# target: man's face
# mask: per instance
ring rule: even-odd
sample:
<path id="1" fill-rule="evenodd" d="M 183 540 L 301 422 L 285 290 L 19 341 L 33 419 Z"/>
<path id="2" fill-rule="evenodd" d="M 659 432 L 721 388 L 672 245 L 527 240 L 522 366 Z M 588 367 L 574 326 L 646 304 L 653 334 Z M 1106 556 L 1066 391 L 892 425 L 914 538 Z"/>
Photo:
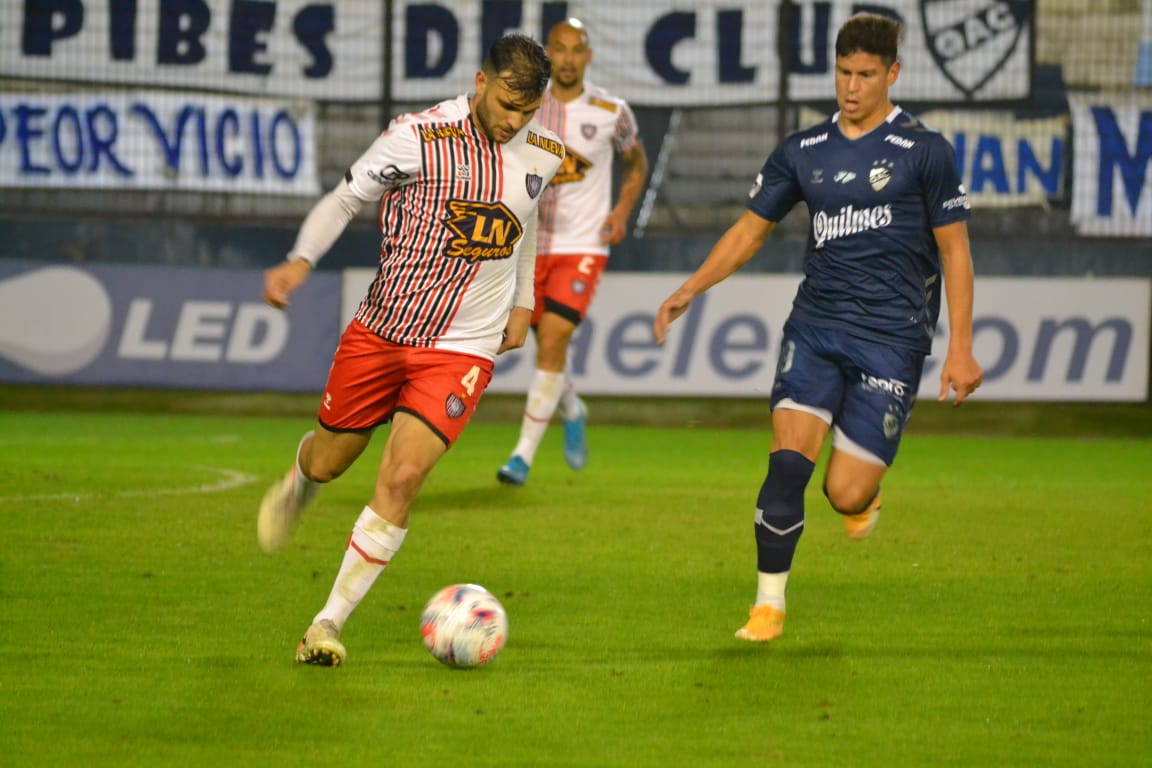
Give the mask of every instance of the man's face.
<path id="1" fill-rule="evenodd" d="M 475 121 L 485 135 L 497 143 L 507 143 L 533 118 L 541 103 L 541 97 L 529 102 L 523 101 L 523 95 L 508 89 L 503 78 L 499 76 L 490 77 L 482 70 L 476 76 L 475 97 L 472 107 Z"/>
<path id="2" fill-rule="evenodd" d="M 869 124 L 885 116 L 889 102 L 888 89 L 897 79 L 900 64 L 896 62 L 887 67 L 879 56 L 863 52 L 856 52 L 849 55 L 836 58 L 835 68 L 835 86 L 837 103 L 843 118 L 849 122 L 859 124 Z M 886 111 L 884 115 L 876 115 L 882 109 Z"/>
<path id="3" fill-rule="evenodd" d="M 592 58 L 592 52 L 589 46 L 584 31 L 562 24 L 550 30 L 546 50 L 553 65 L 552 78 L 555 83 L 565 88 L 577 87 L 583 82 L 585 71 Z"/>

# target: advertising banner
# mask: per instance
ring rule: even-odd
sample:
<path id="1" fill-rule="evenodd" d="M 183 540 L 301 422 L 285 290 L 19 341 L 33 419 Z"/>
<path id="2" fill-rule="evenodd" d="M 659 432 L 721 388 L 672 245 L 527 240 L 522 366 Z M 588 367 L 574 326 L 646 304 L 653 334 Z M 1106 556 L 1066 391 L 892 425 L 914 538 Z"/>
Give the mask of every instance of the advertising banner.
<path id="1" fill-rule="evenodd" d="M 76 266 L 0 260 L 0 380 L 10 382 L 261 391 L 321 391 L 340 332 L 340 275 L 317 273 L 292 298 L 291 312 L 281 312 L 262 303 L 263 271 L 134 266 Z"/>
<path id="2" fill-rule="evenodd" d="M 314 111 L 311 103 L 286 103 L 261 99 L 149 91 L 121 92 L 57 94 L 0 94 L 0 186 L 229 192 L 312 196 L 319 192 Z"/>
<path id="3" fill-rule="evenodd" d="M 354 313 L 375 272 L 369 269 L 314 273 L 284 313 L 262 304 L 262 271 L 129 266 L 74 266 L 0 260 L 0 381 L 238 390 L 320 392 L 340 333 Z M 593 395 L 769 397 L 783 327 L 800 277 L 795 275 L 736 275 L 703 294 L 673 326 L 664 347 L 656 344 L 650 327 L 659 304 L 687 275 L 607 272 L 591 312 L 574 337 L 568 357 L 579 391 Z M 1138 279 L 977 278 L 974 320 L 974 353 L 986 371 L 979 399 L 1043 401 L 1142 401 L 1147 399 L 1152 281 Z M 526 393 L 534 371 L 534 347 L 500 355 L 490 392 Z M 945 308 L 919 395 L 935 399 L 948 332 Z"/>
<path id="4" fill-rule="evenodd" d="M 1074 133 L 1074 187 L 1071 219 L 1080 234 L 1117 237 L 1152 237 L 1152 93 L 1125 92 L 1113 94 L 1069 93 Z M 1145 245 L 1145 250 L 1152 258 L 1152 250 Z"/>
<path id="5" fill-rule="evenodd" d="M 383 97 L 383 58 L 392 56 L 392 97 L 401 101 L 433 102 L 468 92 L 491 43 L 507 31 L 522 31 L 541 39 L 552 24 L 568 16 L 579 16 L 590 29 L 595 56 L 588 77 L 636 105 L 687 106 L 758 103 L 777 100 L 779 84 L 778 3 L 755 0 L 701 0 L 687 4 L 670 0 L 618 3 L 589 0 L 489 0 L 474 2 L 396 0 L 390 42 L 384 41 L 384 4 L 376 0 L 231 2 L 227 0 L 140 0 L 133 2 L 0 0 L 0 76 L 158 86 L 340 101 L 374 101 Z M 893 96 L 909 101 L 978 102 L 1027 98 L 1031 90 L 1031 63 L 1035 32 L 1033 0 L 875 0 L 864 5 L 853 0 L 800 1 L 783 39 L 789 40 L 789 88 L 793 100 L 826 100 L 831 97 L 835 33 L 847 17 L 862 7 L 896 16 L 906 25 L 902 73 Z"/>
<path id="6" fill-rule="evenodd" d="M 736 275 L 709 290 L 674 324 L 664 347 L 656 345 L 650 329 L 658 306 L 688 275 L 609 272 L 605 274 L 589 316 L 574 335 L 568 359 L 577 389 L 588 394 L 768 397 L 772 385 L 782 329 L 800 279 L 797 275 Z M 974 351 L 986 374 L 978 396 L 985 400 L 1072 401 L 1142 401 L 1147 399 L 1152 282 L 1140 279 L 977 278 L 974 318 Z M 527 392 L 534 370 L 534 347 L 530 346 L 499 357 L 490 392 Z M 919 396 L 933 399 L 939 394 L 939 367 L 948 342 L 947 307 L 943 307 L 934 344 L 934 355 L 927 360 Z M 349 320 L 375 273 L 369 269 L 346 272 L 343 317 Z"/>

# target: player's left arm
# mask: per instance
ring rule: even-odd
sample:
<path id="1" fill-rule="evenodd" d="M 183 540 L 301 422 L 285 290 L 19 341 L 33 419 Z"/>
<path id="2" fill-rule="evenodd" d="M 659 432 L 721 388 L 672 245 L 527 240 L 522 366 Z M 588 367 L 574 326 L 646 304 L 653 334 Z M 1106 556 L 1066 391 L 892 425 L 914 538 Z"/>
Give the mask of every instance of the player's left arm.
<path id="1" fill-rule="evenodd" d="M 521 347 L 526 343 L 535 301 L 535 289 L 534 280 L 537 251 L 536 245 L 537 233 L 538 211 L 535 207 L 524 223 L 524 232 L 518 247 L 513 304 L 508 316 L 497 355 Z"/>
<path id="2" fill-rule="evenodd" d="M 601 235 L 602 242 L 609 244 L 617 244 L 625 238 L 629 219 L 644 190 L 649 167 L 643 144 L 637 140 L 630 148 L 618 155 L 622 162 L 622 172 L 619 195 L 604 224 Z"/>
<path id="3" fill-rule="evenodd" d="M 949 344 L 940 376 L 941 386 L 938 400 L 943 401 L 954 391 L 954 405 L 959 405 L 982 384 L 983 371 L 973 355 L 972 340 L 974 286 L 974 276 L 966 221 L 957 221 L 933 228 L 933 234 L 939 250 L 948 309 L 949 333 Z"/>

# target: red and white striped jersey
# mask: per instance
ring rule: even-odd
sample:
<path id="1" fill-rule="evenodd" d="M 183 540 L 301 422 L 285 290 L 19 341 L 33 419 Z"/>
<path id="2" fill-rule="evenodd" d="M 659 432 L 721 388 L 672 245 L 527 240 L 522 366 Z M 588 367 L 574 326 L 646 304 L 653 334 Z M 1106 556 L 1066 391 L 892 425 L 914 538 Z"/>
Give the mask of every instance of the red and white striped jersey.
<path id="1" fill-rule="evenodd" d="M 421 112 L 397 117 L 350 168 L 346 177 L 349 188 L 363 201 L 381 200 L 379 220 L 382 233 L 379 270 L 355 317 L 379 336 L 398 344 L 445 349 L 494 358 L 515 296 L 519 255 L 526 236 L 534 237 L 538 203 L 564 156 L 558 137 L 533 119 L 505 145 L 492 141 L 471 121 L 468 96 L 463 95 Z"/>
<path id="2" fill-rule="evenodd" d="M 612 165 L 615 154 L 627 152 L 640 142 L 635 116 L 624 100 L 613 96 L 602 88 L 586 82 L 583 93 L 571 102 L 565 103 L 556 100 L 548 88 L 536 117 L 542 124 L 560 136 L 566 146 L 566 158 L 540 204 L 540 230 L 537 249 L 540 254 L 608 254 L 609 246 L 601 241 L 601 229 L 612 206 Z"/>

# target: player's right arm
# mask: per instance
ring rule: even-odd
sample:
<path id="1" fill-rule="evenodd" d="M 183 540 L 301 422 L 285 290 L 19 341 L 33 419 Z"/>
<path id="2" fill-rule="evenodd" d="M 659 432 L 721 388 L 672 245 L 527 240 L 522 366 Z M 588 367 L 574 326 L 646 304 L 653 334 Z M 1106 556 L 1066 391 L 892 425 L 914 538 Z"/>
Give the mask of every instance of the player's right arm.
<path id="1" fill-rule="evenodd" d="M 294 247 L 285 261 L 265 271 L 264 301 L 277 309 L 286 309 L 291 294 L 305 282 L 317 262 L 333 245 L 359 211 L 363 201 L 352 193 L 345 180 L 341 180 L 337 187 L 325 195 L 313 206 L 300 228 Z"/>
<path id="2" fill-rule="evenodd" d="M 663 345 L 667 330 L 671 323 L 686 311 L 694 298 L 733 274 L 745 264 L 758 252 L 776 224 L 749 210 L 729 228 L 714 246 L 705 261 L 677 290 L 662 303 L 657 313 L 653 328 L 657 342 Z"/>
<path id="3" fill-rule="evenodd" d="M 416 175 L 420 160 L 419 142 L 407 116 L 400 116 L 390 125 L 354 163 L 337 186 L 317 201 L 301 225 L 296 241 L 286 261 L 266 271 L 264 297 L 265 303 L 282 310 L 288 305 L 289 296 L 306 281 L 311 271 L 335 243 L 366 202 L 377 200 L 390 189 L 412 182 Z"/>
<path id="4" fill-rule="evenodd" d="M 958 221 L 934 229 L 933 233 L 938 245 L 942 266 L 949 318 L 949 344 L 940 375 L 941 386 L 938 400 L 943 401 L 954 391 L 954 405 L 961 405 L 982 383 L 983 371 L 973 354 L 973 311 L 974 277 L 966 222 Z"/>

